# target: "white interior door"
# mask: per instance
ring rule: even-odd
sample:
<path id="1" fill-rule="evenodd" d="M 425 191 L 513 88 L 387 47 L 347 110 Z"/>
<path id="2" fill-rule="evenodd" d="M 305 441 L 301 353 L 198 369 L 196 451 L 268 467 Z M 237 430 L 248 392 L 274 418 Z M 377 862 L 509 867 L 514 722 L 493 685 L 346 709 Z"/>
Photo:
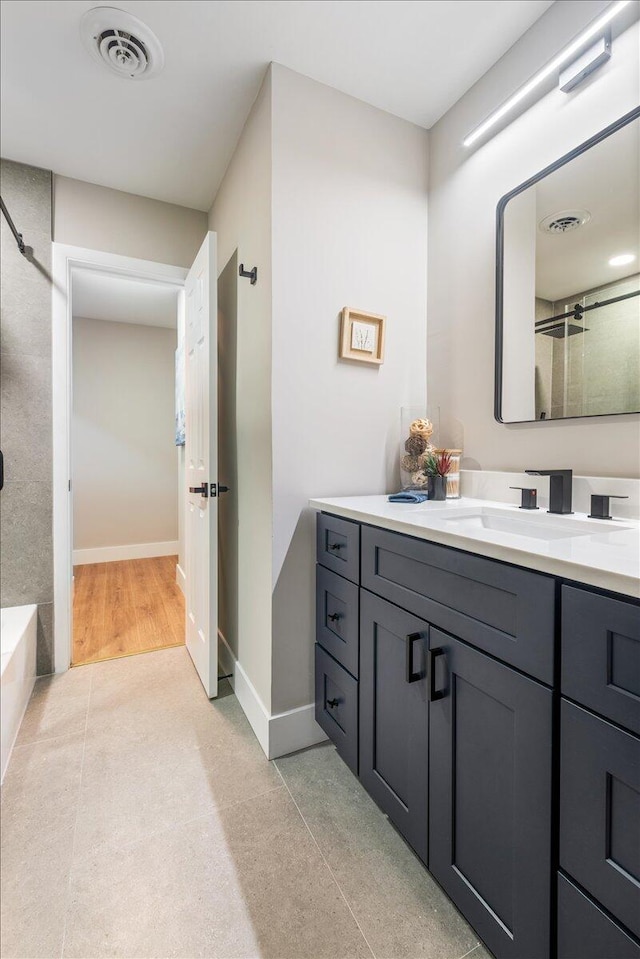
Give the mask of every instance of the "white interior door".
<path id="1" fill-rule="evenodd" d="M 208 232 L 185 282 L 185 395 L 185 450 L 187 503 L 185 531 L 186 577 L 186 645 L 208 696 L 217 697 L 217 584 L 218 580 L 217 509 L 217 279 L 216 234 Z"/>

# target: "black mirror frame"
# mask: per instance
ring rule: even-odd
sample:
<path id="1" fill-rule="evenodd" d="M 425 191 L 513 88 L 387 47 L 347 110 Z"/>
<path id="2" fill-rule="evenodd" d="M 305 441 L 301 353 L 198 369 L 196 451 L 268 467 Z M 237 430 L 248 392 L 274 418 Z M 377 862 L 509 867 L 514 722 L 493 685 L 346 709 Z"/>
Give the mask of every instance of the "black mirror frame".
<path id="1" fill-rule="evenodd" d="M 548 175 L 574 159 L 623 127 L 640 117 L 640 106 L 635 108 L 601 131 L 503 196 L 498 203 L 496 211 L 496 301 L 495 324 L 495 355 L 494 418 L 499 423 L 505 423 L 502 414 L 502 387 L 503 383 L 502 366 L 504 307 L 503 301 L 504 211 L 508 202 L 513 198 Z M 559 420 L 524 420 L 522 421 L 507 421 L 515 423 L 557 422 Z M 590 414 L 589 418 L 602 415 L 635 415 L 631 413 L 620 413 Z M 562 417 L 562 419 L 572 419 L 585 417 Z"/>

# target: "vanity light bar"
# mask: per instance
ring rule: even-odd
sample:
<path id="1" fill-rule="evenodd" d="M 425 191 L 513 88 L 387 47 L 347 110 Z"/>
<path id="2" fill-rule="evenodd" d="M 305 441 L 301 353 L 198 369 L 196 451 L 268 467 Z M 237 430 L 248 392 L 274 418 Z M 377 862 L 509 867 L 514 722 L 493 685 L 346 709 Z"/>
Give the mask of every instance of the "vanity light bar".
<path id="1" fill-rule="evenodd" d="M 629 4 L 631 0 L 619 0 L 613 4 L 562 51 L 504 103 L 466 137 L 463 142 L 464 147 L 470 146 L 475 142 L 525 98 L 540 84 L 574 56 L 583 46 L 586 42 L 598 34 L 609 23 Z"/>

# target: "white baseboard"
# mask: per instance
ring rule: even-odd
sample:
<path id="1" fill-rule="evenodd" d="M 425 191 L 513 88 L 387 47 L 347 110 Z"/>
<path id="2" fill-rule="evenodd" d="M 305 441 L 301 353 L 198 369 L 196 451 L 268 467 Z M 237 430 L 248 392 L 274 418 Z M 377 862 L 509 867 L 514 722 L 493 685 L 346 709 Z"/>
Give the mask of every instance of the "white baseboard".
<path id="1" fill-rule="evenodd" d="M 186 574 L 178 562 L 176 565 L 176 582 L 179 587 L 184 595 L 186 595 Z"/>
<path id="2" fill-rule="evenodd" d="M 269 758 L 274 759 L 327 740 L 327 736 L 320 726 L 315 722 L 315 702 L 277 714 L 272 715 L 269 724 Z"/>
<path id="3" fill-rule="evenodd" d="M 220 664 L 225 674 L 231 674 L 230 682 L 237 698 L 267 758 L 273 759 L 324 741 L 328 738 L 314 719 L 315 707 L 313 703 L 277 714 L 269 714 L 248 676 L 228 645 L 223 635 L 219 632 L 219 648 Z"/>
<path id="4" fill-rule="evenodd" d="M 73 550 L 73 566 L 133 559 L 151 558 L 178 554 L 179 546 L 178 541 L 169 541 L 165 542 L 158 542 Z"/>

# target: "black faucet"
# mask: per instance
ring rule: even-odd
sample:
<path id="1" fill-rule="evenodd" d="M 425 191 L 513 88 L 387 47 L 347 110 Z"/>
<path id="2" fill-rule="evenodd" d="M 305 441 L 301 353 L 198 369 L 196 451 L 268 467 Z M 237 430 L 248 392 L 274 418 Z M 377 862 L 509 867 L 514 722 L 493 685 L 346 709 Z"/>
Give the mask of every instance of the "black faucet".
<path id="1" fill-rule="evenodd" d="M 549 505 L 548 512 L 558 514 L 572 514 L 572 470 L 568 469 L 554 469 L 550 470 L 524 470 L 527 475 L 541 475 L 550 477 L 550 484 Z"/>

